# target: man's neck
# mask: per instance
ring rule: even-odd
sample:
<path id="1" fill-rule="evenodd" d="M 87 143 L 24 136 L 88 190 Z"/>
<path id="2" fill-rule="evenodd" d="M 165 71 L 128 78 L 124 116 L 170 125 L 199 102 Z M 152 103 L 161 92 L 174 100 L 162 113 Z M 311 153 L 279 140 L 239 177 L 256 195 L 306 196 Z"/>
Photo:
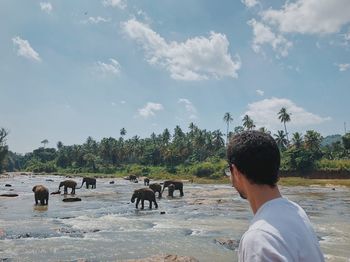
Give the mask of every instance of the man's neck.
<path id="1" fill-rule="evenodd" d="M 247 196 L 247 198 L 250 204 L 252 210 L 254 214 L 255 215 L 258 210 L 262 205 L 271 200 L 282 197 L 277 185 L 274 187 L 272 187 L 268 185 L 262 185 L 250 184 L 250 183 L 245 186 L 250 189 L 245 192 L 249 192 Z"/>

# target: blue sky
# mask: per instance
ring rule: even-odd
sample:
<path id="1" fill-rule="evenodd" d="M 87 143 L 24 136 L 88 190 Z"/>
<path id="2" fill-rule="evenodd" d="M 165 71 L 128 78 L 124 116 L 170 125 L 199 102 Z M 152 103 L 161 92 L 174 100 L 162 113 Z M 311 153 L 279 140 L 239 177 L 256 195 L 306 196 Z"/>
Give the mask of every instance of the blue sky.
<path id="1" fill-rule="evenodd" d="M 148 0 L 139 1 L 125 0 L 26 1 L 1 0 L 0 7 L 0 126 L 10 131 L 7 142 L 11 151 L 23 153 L 28 152 L 40 146 L 43 139 L 49 139 L 49 146 L 54 147 L 59 140 L 67 145 L 83 143 L 89 135 L 98 140 L 104 137 L 118 137 L 123 126 L 127 131 L 127 137 L 135 136 L 148 137 L 152 132 L 159 133 L 168 127 L 171 131 L 179 124 L 185 132 L 192 121 L 201 128 L 211 130 L 220 129 L 225 133 L 226 127 L 223 118 L 225 112 L 230 112 L 234 119 L 232 126 L 241 125 L 241 118 L 247 113 L 254 121 L 257 127 L 264 126 L 274 132 L 284 127 L 277 118 L 277 113 L 283 105 L 291 115 L 291 122 L 286 125 L 291 132 L 315 129 L 323 135 L 344 134 L 344 121 L 350 126 L 350 0 L 297 0 L 292 1 L 258 0 L 227 1 L 195 0 L 190 1 Z"/>

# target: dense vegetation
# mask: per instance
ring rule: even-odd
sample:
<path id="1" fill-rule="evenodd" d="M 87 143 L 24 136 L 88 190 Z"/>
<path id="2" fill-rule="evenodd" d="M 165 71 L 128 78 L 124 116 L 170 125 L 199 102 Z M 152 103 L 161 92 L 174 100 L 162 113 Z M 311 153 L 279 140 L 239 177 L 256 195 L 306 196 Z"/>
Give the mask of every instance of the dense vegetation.
<path id="1" fill-rule="evenodd" d="M 167 129 L 157 135 L 153 133 L 147 139 L 136 136 L 125 140 L 126 130 L 122 127 L 119 138 L 108 137 L 96 142 L 91 136 L 81 145 L 65 145 L 59 141 L 56 148 L 45 148 L 49 142 L 46 138 L 40 142 L 44 145 L 25 155 L 16 154 L 9 151 L 5 140 L 8 133 L 4 128 L 0 129 L 0 169 L 9 171 L 22 170 L 37 172 L 82 173 L 115 173 L 124 174 L 133 173 L 139 175 L 158 177 L 177 175 L 184 177 L 193 177 L 217 178 L 223 175 L 222 171 L 226 164 L 225 158 L 225 142 L 224 137 L 228 138 L 236 133 L 255 128 L 254 121 L 247 115 L 243 118 L 242 126 L 235 127 L 233 132 L 229 132 L 229 124 L 233 121 L 231 114 L 225 113 L 224 120 L 227 124 L 228 133 L 224 135 L 220 130 L 210 131 L 198 128 L 195 124 L 191 123 L 186 133 L 177 125 L 172 133 Z M 292 170 L 305 172 L 316 169 L 331 170 L 350 170 L 350 132 L 335 140 L 322 137 L 320 133 L 309 129 L 305 134 L 297 133 L 292 134 L 290 142 L 287 133 L 286 122 L 290 121 L 290 117 L 285 117 L 286 111 L 283 107 L 279 113 L 279 118 L 284 125 L 284 131 L 280 130 L 273 135 L 282 153 L 282 170 Z M 264 128 L 259 128 L 260 131 L 271 133 Z M 330 144 L 324 141 L 335 141 Z"/>

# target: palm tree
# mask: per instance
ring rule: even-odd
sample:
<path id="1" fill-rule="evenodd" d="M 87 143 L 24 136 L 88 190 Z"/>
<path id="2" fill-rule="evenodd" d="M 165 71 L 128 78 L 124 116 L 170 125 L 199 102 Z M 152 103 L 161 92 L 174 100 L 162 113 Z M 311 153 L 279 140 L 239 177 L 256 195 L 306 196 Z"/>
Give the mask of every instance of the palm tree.
<path id="1" fill-rule="evenodd" d="M 293 133 L 293 136 L 292 141 L 293 145 L 297 148 L 300 148 L 302 146 L 303 142 L 302 134 L 298 132 L 294 132 L 296 133 Z"/>
<path id="2" fill-rule="evenodd" d="M 275 140 L 277 144 L 280 149 L 280 150 L 284 150 L 285 149 L 287 144 L 288 144 L 288 142 L 286 138 L 286 136 L 283 130 L 279 130 L 278 129 L 277 134 L 274 134 L 275 138 Z"/>
<path id="3" fill-rule="evenodd" d="M 259 130 L 259 131 L 263 133 L 271 135 L 270 134 L 272 133 L 264 127 L 260 127 Z"/>
<path id="4" fill-rule="evenodd" d="M 226 112 L 223 119 L 226 123 L 227 125 L 226 140 L 226 144 L 227 146 L 229 135 L 229 125 L 231 121 L 232 123 L 233 119 L 232 115 L 228 112 Z"/>
<path id="5" fill-rule="evenodd" d="M 120 130 L 120 134 L 122 137 L 126 135 L 127 132 L 125 128 L 124 127 Z"/>
<path id="6" fill-rule="evenodd" d="M 223 134 L 222 133 L 220 130 L 216 130 L 212 132 L 212 136 L 214 147 L 217 149 L 221 148 L 224 144 L 224 141 L 222 137 Z"/>
<path id="7" fill-rule="evenodd" d="M 308 130 L 305 135 L 304 138 L 306 148 L 307 148 L 313 151 L 318 151 L 320 150 L 321 142 L 323 138 L 322 138 L 321 134 L 313 130 Z"/>
<path id="8" fill-rule="evenodd" d="M 47 144 L 50 142 L 46 139 L 45 139 L 40 142 L 44 145 L 44 149 L 46 145 Z"/>
<path id="9" fill-rule="evenodd" d="M 242 120 L 243 122 L 243 127 L 244 127 L 248 130 L 252 130 L 255 126 L 254 121 L 247 115 L 245 115 Z"/>
<path id="10" fill-rule="evenodd" d="M 57 149 L 60 150 L 62 149 L 64 145 L 63 144 L 61 141 L 58 141 L 57 144 Z"/>
<path id="11" fill-rule="evenodd" d="M 244 127 L 242 126 L 236 126 L 234 129 L 234 134 L 238 134 L 244 131 Z"/>
<path id="12" fill-rule="evenodd" d="M 278 114 L 278 119 L 282 122 L 283 122 L 288 143 L 289 145 L 288 133 L 286 127 L 286 122 L 292 121 L 291 120 L 290 115 L 292 114 L 288 114 L 287 109 L 284 107 L 282 107 Z"/>

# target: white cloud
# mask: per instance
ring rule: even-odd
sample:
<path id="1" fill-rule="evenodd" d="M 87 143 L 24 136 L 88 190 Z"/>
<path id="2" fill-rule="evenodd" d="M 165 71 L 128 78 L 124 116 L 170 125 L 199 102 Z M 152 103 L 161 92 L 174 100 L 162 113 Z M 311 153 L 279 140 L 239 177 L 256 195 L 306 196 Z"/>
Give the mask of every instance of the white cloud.
<path id="1" fill-rule="evenodd" d="M 180 104 L 184 104 L 186 111 L 188 115 L 189 119 L 197 119 L 197 110 L 193 104 L 188 99 L 182 98 L 178 100 L 179 105 Z"/>
<path id="2" fill-rule="evenodd" d="M 147 118 L 151 116 L 154 116 L 156 111 L 159 111 L 164 109 L 162 104 L 150 102 L 148 102 L 145 106 L 144 108 L 138 109 L 139 115 L 145 118 Z"/>
<path id="3" fill-rule="evenodd" d="M 259 3 L 257 0 L 241 0 L 241 1 L 245 6 L 249 8 L 253 7 Z"/>
<path id="4" fill-rule="evenodd" d="M 264 95 L 264 91 L 257 89 L 256 92 L 258 95 L 263 96 Z"/>
<path id="5" fill-rule="evenodd" d="M 286 111 L 291 114 L 291 122 L 289 122 L 289 126 L 305 126 L 319 124 L 332 119 L 329 117 L 322 117 L 307 111 L 303 108 L 298 106 L 290 100 L 283 98 L 277 98 L 273 97 L 269 99 L 264 99 L 260 101 L 248 104 L 248 108 L 244 115 L 249 115 L 253 119 L 257 126 L 264 126 L 270 129 L 276 130 L 281 129 L 281 123 L 277 115 L 281 108 L 284 107 L 288 110 Z"/>
<path id="6" fill-rule="evenodd" d="M 110 63 L 109 64 L 107 63 L 101 62 L 99 61 L 96 63 L 98 71 L 99 71 L 104 75 L 111 74 L 116 75 L 120 74 L 120 65 L 118 61 L 112 58 L 109 59 Z"/>
<path id="7" fill-rule="evenodd" d="M 12 38 L 13 43 L 16 48 L 18 48 L 17 50 L 17 54 L 18 56 L 22 56 L 28 59 L 36 61 L 41 61 L 41 59 L 38 53 L 32 48 L 27 40 L 22 39 L 18 36 Z"/>
<path id="8" fill-rule="evenodd" d="M 40 6 L 41 10 L 49 14 L 50 14 L 53 9 L 53 8 L 50 2 L 40 2 Z"/>
<path id="9" fill-rule="evenodd" d="M 121 9 L 124 9 L 126 6 L 126 1 L 122 0 L 103 0 L 102 2 L 103 6 L 108 7 L 106 6 L 117 7 Z"/>
<path id="10" fill-rule="evenodd" d="M 237 72 L 241 66 L 241 61 L 237 55 L 234 61 L 228 51 L 229 43 L 225 35 L 213 32 L 211 32 L 209 38 L 201 37 L 190 38 L 184 42 L 168 42 L 148 26 L 134 19 L 132 19 L 122 24 L 127 35 L 141 44 L 145 50 L 148 63 L 152 65 L 158 65 L 165 68 L 170 74 L 173 79 L 182 80 L 203 80 L 211 78 L 218 79 L 227 76 L 237 78 Z"/>
<path id="11" fill-rule="evenodd" d="M 253 29 L 254 38 L 253 41 L 252 46 L 253 50 L 257 53 L 261 53 L 261 46 L 264 44 L 270 44 L 274 51 L 275 51 L 284 57 L 288 55 L 288 49 L 292 47 L 293 46 L 292 42 L 291 42 L 286 39 L 281 35 L 280 35 L 273 33 L 270 27 L 263 24 L 263 23 L 259 22 L 254 19 L 251 19 L 248 23 Z"/>
<path id="12" fill-rule="evenodd" d="M 350 64 L 336 64 L 336 66 L 338 66 L 339 71 L 343 72 L 348 70 L 350 68 Z"/>
<path id="13" fill-rule="evenodd" d="M 279 31 L 287 33 L 318 34 L 327 34 L 339 32 L 342 26 L 350 22 L 350 0 L 297 0 L 299 1 L 291 2 L 287 1 L 283 7 L 279 10 L 270 9 L 262 13 L 262 16 L 265 21 L 278 27 Z"/>
<path id="14" fill-rule="evenodd" d="M 82 21 L 82 23 L 87 24 L 96 24 L 108 22 L 110 21 L 110 19 L 106 19 L 102 17 L 98 16 L 96 17 L 90 17 L 86 20 Z"/>

